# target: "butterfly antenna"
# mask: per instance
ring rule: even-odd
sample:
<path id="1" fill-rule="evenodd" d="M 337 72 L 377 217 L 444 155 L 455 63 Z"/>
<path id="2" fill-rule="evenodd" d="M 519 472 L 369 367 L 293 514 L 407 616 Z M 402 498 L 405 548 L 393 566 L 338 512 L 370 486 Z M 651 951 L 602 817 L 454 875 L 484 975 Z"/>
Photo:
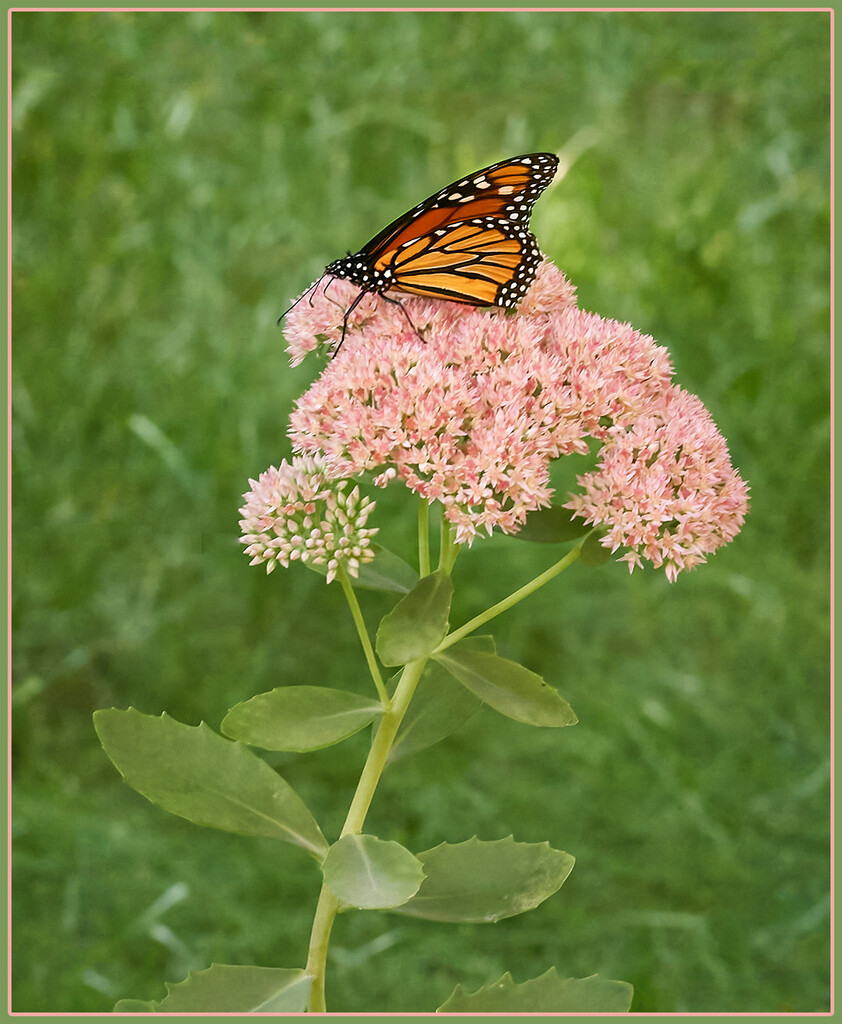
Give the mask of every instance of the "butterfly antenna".
<path id="1" fill-rule="evenodd" d="M 285 316 L 294 309 L 305 296 L 308 297 L 310 305 L 312 306 L 312 297 L 315 290 L 322 279 L 320 277 L 310 288 L 296 299 L 280 316 L 276 322 L 277 325 L 280 325 Z"/>

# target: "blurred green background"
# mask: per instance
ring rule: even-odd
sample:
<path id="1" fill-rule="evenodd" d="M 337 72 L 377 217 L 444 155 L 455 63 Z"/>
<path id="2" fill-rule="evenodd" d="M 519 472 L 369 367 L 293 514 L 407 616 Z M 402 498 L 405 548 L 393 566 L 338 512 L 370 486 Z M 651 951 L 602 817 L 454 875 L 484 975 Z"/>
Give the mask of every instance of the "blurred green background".
<path id="1" fill-rule="evenodd" d="M 12 15 L 14 290 L 14 1010 L 104 1012 L 120 997 L 161 998 L 164 983 L 215 962 L 302 966 L 318 884 L 316 865 L 296 848 L 200 829 L 153 807 L 122 783 L 94 737 L 92 710 L 126 705 L 216 727 L 230 704 L 287 682 L 366 688 L 364 666 L 340 591 L 300 567 L 271 576 L 249 568 L 237 542 L 237 510 L 248 479 L 289 454 L 284 430 L 292 402 L 321 368 L 317 356 L 290 371 L 276 316 L 326 265 L 454 177 L 515 153 L 552 149 L 577 158 L 537 206 L 532 223 L 543 248 L 577 285 L 582 307 L 634 324 L 671 349 L 679 382 L 707 403 L 753 491 L 745 530 L 706 565 L 668 585 L 662 572 L 576 567 L 495 624 L 499 652 L 543 674 L 573 704 L 581 722 L 570 730 L 529 729 L 485 711 L 445 743 L 400 763 L 383 779 L 369 829 L 418 850 L 471 837 L 546 841 L 578 857 L 570 881 L 537 911 L 491 926 L 449 926 L 372 913 L 341 916 L 334 930 L 327 999 L 332 1011 L 432 1011 L 459 981 L 470 991 L 510 970 L 518 982 L 556 966 L 563 977 L 597 972 L 635 984 L 635 1011 L 822 1011 L 829 1000 L 829 538 L 829 14 L 810 13 L 35 13 Z M 496 537 L 459 558 L 456 625 L 541 571 L 559 552 Z M 329 838 L 336 838 L 366 749 L 364 736 L 315 755 L 267 755 L 312 807 Z M 410 557 L 414 507 L 387 491 L 379 503 L 382 542 Z M 372 625 L 390 602 L 367 592 L 362 603 Z"/>

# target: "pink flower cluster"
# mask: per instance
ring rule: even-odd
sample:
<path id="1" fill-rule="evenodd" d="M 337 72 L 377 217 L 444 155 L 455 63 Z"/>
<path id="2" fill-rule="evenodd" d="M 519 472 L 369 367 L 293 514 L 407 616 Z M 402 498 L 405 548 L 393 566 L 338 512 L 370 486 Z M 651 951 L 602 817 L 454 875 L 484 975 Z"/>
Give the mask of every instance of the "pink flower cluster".
<path id="1" fill-rule="evenodd" d="M 246 545 L 245 553 L 251 558 L 250 565 L 265 563 L 268 574 L 279 564 L 285 567 L 295 560 L 327 566 L 326 581 L 331 582 L 342 563 L 350 575 L 357 577 L 359 566 L 375 557 L 370 539 L 378 530 L 364 526 L 376 503 L 360 495 L 358 487 L 347 493 L 348 480 L 334 480 L 327 471 L 323 459 L 297 456 L 290 464 L 283 460 L 279 468 L 271 467 L 260 475 L 258 481 L 250 480 L 251 490 L 244 495 L 245 504 L 240 510 L 241 543 Z"/>
<path id="2" fill-rule="evenodd" d="M 614 551 L 621 547 L 630 549 L 622 556 L 631 571 L 646 557 L 657 567 L 663 565 L 669 581 L 674 581 L 679 572 L 706 561 L 706 555 L 738 534 L 747 508 L 747 486 L 731 467 L 726 444 L 700 399 L 672 385 L 633 424 L 612 427 L 600 453 L 598 469 L 577 478 L 585 493 L 572 495 L 566 505 L 576 516 L 609 529 L 601 542 Z"/>
<path id="3" fill-rule="evenodd" d="M 371 471 L 378 486 L 396 477 L 424 499 L 440 502 L 459 543 L 470 543 L 480 532 L 517 532 L 529 512 L 551 502 L 550 464 L 561 455 L 588 452 L 589 437 L 602 443 L 598 467 L 578 480 L 584 492 L 571 497 L 567 506 L 588 522 L 608 528 L 602 544 L 623 549 L 631 570 L 643 557 L 664 568 L 671 580 L 738 533 L 747 507 L 747 488 L 731 466 L 725 443 L 700 402 L 671 384 L 672 370 L 666 350 L 632 327 L 582 311 L 575 304 L 575 291 L 559 270 L 546 260 L 515 315 L 395 294 L 404 308 L 368 294 L 352 314 L 342 348 L 296 405 L 290 421 L 290 437 L 296 450 L 325 459 L 332 475 L 349 479 Z M 294 364 L 320 343 L 338 344 L 345 312 L 359 290 L 347 281 L 326 279 L 288 315 L 287 339 Z"/>

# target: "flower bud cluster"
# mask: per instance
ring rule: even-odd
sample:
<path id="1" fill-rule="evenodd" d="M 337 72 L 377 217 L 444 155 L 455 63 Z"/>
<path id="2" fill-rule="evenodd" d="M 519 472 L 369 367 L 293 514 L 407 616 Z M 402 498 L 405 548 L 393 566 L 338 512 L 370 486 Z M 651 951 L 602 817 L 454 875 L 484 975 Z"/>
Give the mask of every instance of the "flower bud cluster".
<path id="1" fill-rule="evenodd" d="M 282 461 L 279 467 L 271 467 L 250 483 L 251 489 L 243 496 L 245 503 L 240 512 L 241 541 L 252 564 L 265 563 L 268 574 L 279 564 L 287 568 L 291 562 L 298 561 L 326 567 L 327 582 L 334 579 L 341 563 L 350 576 L 357 577 L 360 565 L 375 557 L 370 538 L 377 533 L 377 528 L 367 528 L 365 524 L 375 505 L 374 501 L 361 495 L 358 487 L 349 490 L 349 481 L 336 479 L 328 471 L 325 461 L 317 457 L 294 457 L 291 462 Z"/>

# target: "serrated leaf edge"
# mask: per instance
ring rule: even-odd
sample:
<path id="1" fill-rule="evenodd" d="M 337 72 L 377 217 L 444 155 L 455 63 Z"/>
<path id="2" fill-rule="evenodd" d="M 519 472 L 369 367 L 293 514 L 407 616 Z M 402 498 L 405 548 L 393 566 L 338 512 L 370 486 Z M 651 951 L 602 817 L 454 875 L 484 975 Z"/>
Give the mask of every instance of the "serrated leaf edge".
<path id="1" fill-rule="evenodd" d="M 214 730 L 203 720 L 195 727 L 182 722 L 170 715 L 166 711 L 157 716 L 148 714 L 130 705 L 127 709 L 114 708 L 96 710 L 93 715 L 94 719 L 102 712 L 115 711 L 126 713 L 133 711 L 144 717 L 160 720 L 168 720 L 183 728 L 196 732 L 200 732 L 236 746 L 270 770 L 297 798 L 310 816 L 313 824 L 324 844 L 317 846 L 310 840 L 262 812 L 224 792 L 217 792 L 210 787 L 208 791 L 248 810 L 257 817 L 268 821 L 281 833 L 285 833 L 293 838 L 287 840 L 279 839 L 304 849 L 313 856 L 321 860 L 329 849 L 329 845 L 312 813 L 291 785 L 277 772 L 244 743 L 221 735 Z M 131 782 L 121 768 L 111 757 L 97 728 L 97 734 L 104 751 L 127 785 L 141 795 L 155 806 L 202 827 L 216 828 L 222 831 L 229 831 L 214 824 L 197 820 L 164 807 Z M 234 833 L 250 835 L 252 833 Z"/>
<path id="2" fill-rule="evenodd" d="M 277 971 L 294 971 L 299 976 L 291 980 L 289 984 L 278 991 L 284 991 L 289 988 L 307 978 L 312 982 L 312 977 L 308 975 L 303 968 L 267 968 L 260 965 L 236 965 L 213 962 L 207 968 L 189 971 L 186 977 L 181 982 L 164 982 L 168 994 L 160 1001 L 154 1001 L 159 1010 L 163 1007 L 164 1002 L 177 990 L 183 989 L 201 976 L 208 974 L 216 968 L 241 968 L 245 971 L 256 968 L 264 970 Z M 242 1012 L 260 1012 L 261 1007 L 256 1007 L 251 1010 Z M 268 1002 L 277 997 L 278 992 L 276 992 Z"/>
<path id="3" fill-rule="evenodd" d="M 495 989 L 505 993 L 513 988 L 518 988 L 541 980 L 552 974 L 559 982 L 584 981 L 599 978 L 607 983 L 621 985 L 633 991 L 633 987 L 630 983 L 615 979 L 603 978 L 597 973 L 580 978 L 571 977 L 561 978 L 555 966 L 551 966 L 542 974 L 519 983 L 515 983 L 511 974 L 508 970 L 498 979 L 481 986 L 473 992 L 469 992 L 459 983 L 436 1012 L 453 1012 L 451 1011 L 442 1011 L 441 1007 L 447 1005 L 457 994 L 467 999 L 474 998 L 481 994 Z"/>

